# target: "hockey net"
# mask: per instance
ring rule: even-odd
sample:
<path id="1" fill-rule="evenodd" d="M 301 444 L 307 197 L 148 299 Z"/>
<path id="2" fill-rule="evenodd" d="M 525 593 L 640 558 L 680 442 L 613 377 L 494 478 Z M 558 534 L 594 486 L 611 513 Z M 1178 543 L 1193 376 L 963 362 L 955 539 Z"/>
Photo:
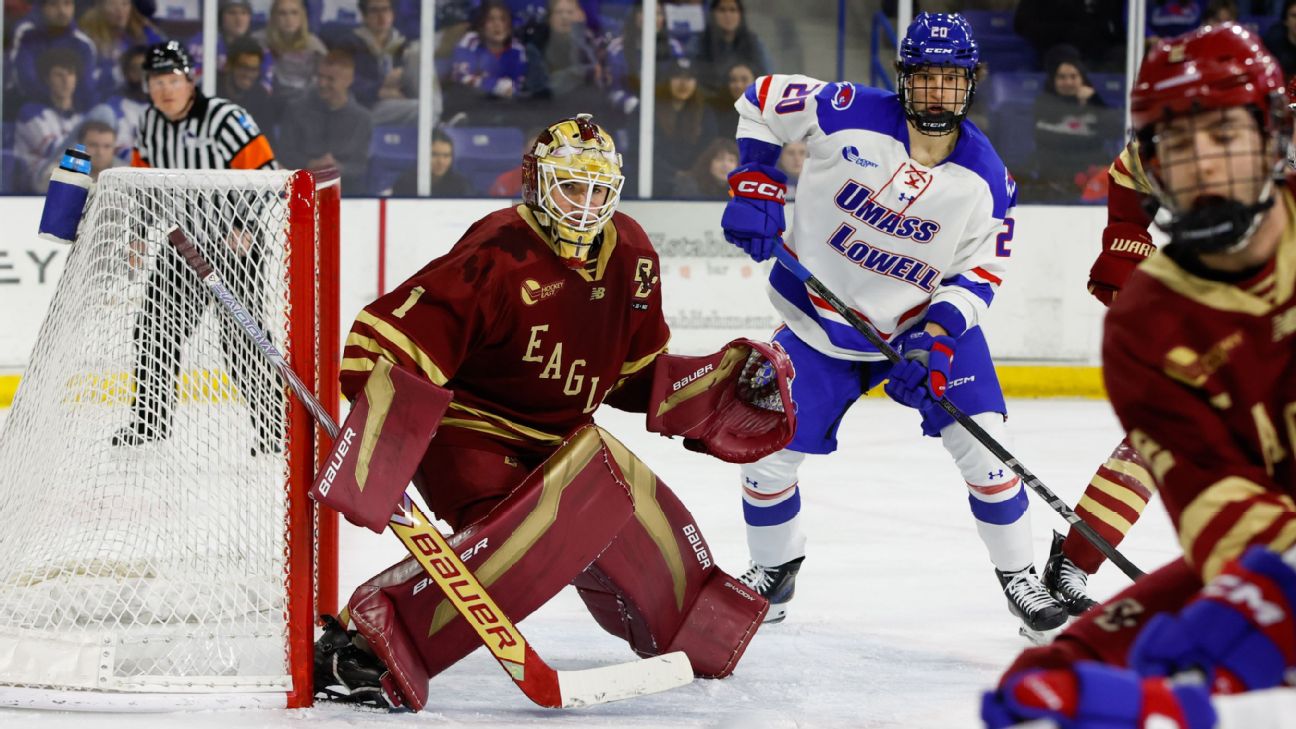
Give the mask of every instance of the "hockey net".
<path id="1" fill-rule="evenodd" d="M 177 224 L 197 243 L 301 376 L 336 414 L 336 276 L 338 186 L 335 173 L 284 172 L 109 170 L 100 176 L 0 440 L 0 490 L 5 524 L 0 530 L 0 704 L 96 708 L 124 701 L 144 709 L 140 694 L 157 695 L 160 706 L 309 705 L 314 615 L 337 598 L 332 531 L 306 496 L 322 444 L 308 415 L 165 240 Z"/>

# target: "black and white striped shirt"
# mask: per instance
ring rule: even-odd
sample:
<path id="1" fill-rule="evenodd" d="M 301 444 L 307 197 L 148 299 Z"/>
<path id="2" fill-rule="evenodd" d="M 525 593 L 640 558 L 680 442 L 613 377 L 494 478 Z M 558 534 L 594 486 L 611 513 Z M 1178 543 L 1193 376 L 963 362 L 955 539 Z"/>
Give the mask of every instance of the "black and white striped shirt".
<path id="1" fill-rule="evenodd" d="M 278 165 L 268 142 L 249 113 L 236 103 L 217 97 L 207 97 L 196 90 L 196 97 L 188 114 L 182 120 L 173 122 L 154 106 L 147 108 L 138 129 L 132 161 L 132 166 L 171 169 L 277 169 Z"/>

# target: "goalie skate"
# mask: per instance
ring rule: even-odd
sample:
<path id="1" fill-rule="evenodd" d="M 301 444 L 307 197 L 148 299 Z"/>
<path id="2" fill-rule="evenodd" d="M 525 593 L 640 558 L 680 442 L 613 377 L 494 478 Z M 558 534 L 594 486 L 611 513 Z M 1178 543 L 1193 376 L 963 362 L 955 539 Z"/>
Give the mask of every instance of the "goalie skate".
<path id="1" fill-rule="evenodd" d="M 388 691 L 383 682 L 388 670 L 377 657 L 356 644 L 354 631 L 347 631 L 335 617 L 323 615 L 324 633 L 315 644 L 314 675 L 315 694 L 318 698 L 345 703 L 351 703 L 384 710 L 398 710 L 400 706 L 395 691 Z"/>
<path id="2" fill-rule="evenodd" d="M 801 557 L 771 568 L 753 563 L 749 569 L 739 578 L 741 582 L 754 590 L 770 602 L 769 610 L 763 623 L 777 623 L 785 620 L 788 604 L 795 593 L 795 579 L 805 557 Z"/>

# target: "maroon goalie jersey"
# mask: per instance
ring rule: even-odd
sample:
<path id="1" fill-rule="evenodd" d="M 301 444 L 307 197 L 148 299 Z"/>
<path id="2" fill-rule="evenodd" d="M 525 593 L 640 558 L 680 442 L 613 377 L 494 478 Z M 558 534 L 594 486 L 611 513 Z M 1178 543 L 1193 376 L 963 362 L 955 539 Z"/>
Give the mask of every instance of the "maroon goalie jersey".
<path id="1" fill-rule="evenodd" d="M 360 391 L 376 359 L 384 356 L 455 393 L 441 429 L 463 429 L 515 444 L 555 445 L 577 428 L 592 421 L 592 414 L 610 391 L 632 375 L 648 367 L 665 348 L 670 334 L 662 313 L 658 258 L 645 233 L 630 217 L 617 213 L 605 228 L 595 263 L 583 270 L 568 269 L 544 241 L 527 207 L 495 211 L 472 226 L 447 254 L 435 260 L 391 292 L 362 309 L 345 344 L 341 375 L 342 391 L 350 399 Z"/>
<path id="2" fill-rule="evenodd" d="M 1287 220 L 1275 259 L 1252 279 L 1235 283 L 1208 280 L 1187 272 L 1164 253 L 1156 254 L 1136 270 L 1108 313 L 1103 349 L 1104 377 L 1111 401 L 1132 443 L 1149 465 L 1178 533 L 1187 563 L 1206 580 L 1216 575 L 1224 563 L 1255 543 L 1281 550 L 1296 544 L 1296 468 L 1293 464 L 1296 435 L 1296 209 L 1291 193 L 1283 189 Z"/>

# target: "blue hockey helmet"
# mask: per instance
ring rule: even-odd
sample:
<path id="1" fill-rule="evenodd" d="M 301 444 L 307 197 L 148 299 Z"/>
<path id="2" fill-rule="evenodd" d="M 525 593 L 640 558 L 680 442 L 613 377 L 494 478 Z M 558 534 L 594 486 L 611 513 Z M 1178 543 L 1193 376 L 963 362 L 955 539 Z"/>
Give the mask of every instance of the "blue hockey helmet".
<path id="1" fill-rule="evenodd" d="M 921 133 L 937 136 L 952 133 L 966 117 L 971 105 L 975 90 L 976 70 L 979 64 L 979 48 L 965 19 L 957 13 L 939 13 L 921 12 L 912 21 L 900 46 L 897 62 L 899 96 L 907 117 Z M 957 69 L 962 72 L 951 73 L 943 69 Z"/>

